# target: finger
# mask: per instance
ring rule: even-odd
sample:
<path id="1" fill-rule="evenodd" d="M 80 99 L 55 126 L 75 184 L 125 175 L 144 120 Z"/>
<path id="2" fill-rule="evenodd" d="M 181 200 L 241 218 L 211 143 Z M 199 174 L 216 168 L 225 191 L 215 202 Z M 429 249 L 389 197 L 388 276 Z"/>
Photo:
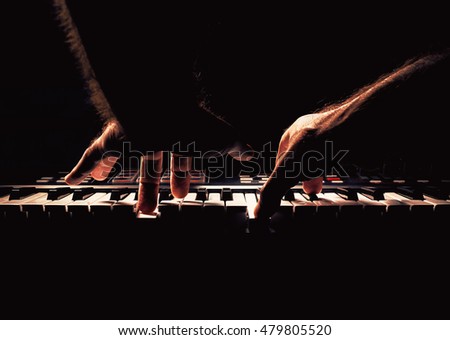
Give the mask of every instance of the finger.
<path id="1" fill-rule="evenodd" d="M 158 197 L 160 180 L 162 172 L 162 165 L 163 159 L 161 150 L 147 155 L 141 158 L 139 191 L 138 194 L 138 209 L 145 214 L 150 214 L 154 212 L 157 206 L 157 201 Z"/>
<path id="2" fill-rule="evenodd" d="M 284 143 L 281 148 L 281 152 L 278 153 L 276 165 L 274 170 L 262 189 L 259 201 L 254 213 L 258 217 L 267 218 L 273 215 L 279 207 L 281 199 L 288 189 L 297 184 L 300 179 L 309 181 L 302 172 L 302 165 L 300 161 L 304 153 L 317 147 L 317 141 L 314 135 L 307 130 L 303 130 L 289 137 L 288 147 L 285 149 Z M 306 184 L 307 189 L 309 184 L 314 185 L 314 189 L 318 189 L 318 179 Z"/>
<path id="3" fill-rule="evenodd" d="M 77 164 L 69 174 L 65 178 L 65 182 L 70 185 L 76 185 L 82 182 L 83 179 L 88 176 L 97 165 L 102 158 L 103 150 L 101 149 L 97 140 L 90 147 L 86 149 L 83 155 Z"/>
<path id="4" fill-rule="evenodd" d="M 112 148 L 120 138 L 119 137 L 122 132 L 120 125 L 115 120 L 106 125 L 100 137 L 97 138 L 85 151 L 78 163 L 73 169 L 65 178 L 66 183 L 70 185 L 76 185 L 80 183 L 96 168 L 98 164 L 104 157 L 104 153 Z M 100 179 L 102 171 L 101 172 L 100 168 L 98 174 Z M 105 170 L 107 169 L 106 167 L 109 163 L 108 160 L 105 164 Z"/>
<path id="5" fill-rule="evenodd" d="M 184 198 L 188 194 L 191 177 L 190 172 L 192 165 L 192 157 L 185 156 L 178 154 L 172 153 L 171 162 L 170 184 L 172 195 L 177 198 Z"/>
<path id="6" fill-rule="evenodd" d="M 321 192 L 322 191 L 323 183 L 323 177 L 319 177 L 309 180 L 303 181 L 302 186 L 304 192 L 309 195 L 313 194 L 317 194 Z"/>
<path id="7" fill-rule="evenodd" d="M 258 218 L 266 219 L 273 215 L 279 207 L 281 199 L 288 189 L 297 184 L 300 178 L 300 174 L 295 173 L 295 171 L 288 171 L 293 168 L 295 158 L 292 152 L 285 152 L 280 154 L 276 167 L 263 187 L 261 191 L 260 198 L 255 209 L 255 216 Z"/>
<path id="8" fill-rule="evenodd" d="M 107 156 L 102 158 L 102 159 L 97 165 L 91 173 L 91 175 L 94 179 L 98 181 L 102 181 L 106 179 L 109 175 L 112 169 L 119 158 L 120 157 L 112 156 Z"/>

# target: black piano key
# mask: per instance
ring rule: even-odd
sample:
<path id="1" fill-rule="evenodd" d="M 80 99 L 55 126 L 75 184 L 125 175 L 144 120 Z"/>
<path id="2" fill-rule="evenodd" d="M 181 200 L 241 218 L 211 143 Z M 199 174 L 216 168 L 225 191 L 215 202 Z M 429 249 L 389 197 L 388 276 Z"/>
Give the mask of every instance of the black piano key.
<path id="1" fill-rule="evenodd" d="M 208 196 L 208 192 L 207 192 L 206 188 L 199 188 L 197 191 L 197 193 L 195 199 L 200 201 L 204 201 L 207 200 Z"/>
<path id="2" fill-rule="evenodd" d="M 352 188 L 343 188 L 341 187 L 336 189 L 336 193 L 340 196 L 347 200 L 352 201 L 357 201 L 358 199 L 357 190 Z"/>
<path id="3" fill-rule="evenodd" d="M 295 200 L 294 193 L 290 188 L 285 194 L 283 198 L 283 199 L 287 201 L 291 201 Z"/>
<path id="4" fill-rule="evenodd" d="M 111 192 L 111 194 L 110 199 L 113 200 L 118 201 L 124 198 L 130 193 L 129 190 L 130 189 L 113 189 Z"/>
<path id="5" fill-rule="evenodd" d="M 70 187 L 62 187 L 58 188 L 53 188 L 48 191 L 48 194 L 47 199 L 50 200 L 57 200 L 61 199 L 65 197 L 71 193 L 71 191 Z"/>
<path id="6" fill-rule="evenodd" d="M 34 187 L 24 187 L 22 188 L 14 188 L 11 190 L 9 200 L 20 200 L 32 194 L 37 192 L 36 188 Z"/>
<path id="7" fill-rule="evenodd" d="M 410 199 L 415 200 L 424 200 L 424 197 L 422 191 L 417 188 L 407 187 L 397 187 L 395 191 L 404 196 Z"/>
<path id="8" fill-rule="evenodd" d="M 0 190 L 0 197 L 2 197 L 10 194 L 12 188 L 8 187 L 1 187 Z"/>
<path id="9" fill-rule="evenodd" d="M 383 190 L 379 188 L 367 187 L 363 187 L 359 189 L 359 193 L 360 192 L 369 198 L 373 200 L 378 200 L 376 201 L 383 200 L 384 200 Z"/>
<path id="10" fill-rule="evenodd" d="M 425 186 L 423 189 L 423 193 L 433 198 L 441 200 L 445 200 L 449 199 L 449 193 L 441 188 L 440 187 L 432 186 Z"/>
<path id="11" fill-rule="evenodd" d="M 93 187 L 88 187 L 86 188 L 79 188 L 74 190 L 73 194 L 73 200 L 77 201 L 80 200 L 84 200 L 93 195 L 95 192 Z"/>
<path id="12" fill-rule="evenodd" d="M 229 188 L 223 188 L 221 191 L 221 195 L 220 197 L 222 201 L 229 201 L 233 200 L 233 194 L 231 189 Z"/>
<path id="13" fill-rule="evenodd" d="M 173 197 L 171 193 L 170 189 L 162 188 L 164 189 L 160 189 L 159 196 L 159 201 L 168 201 L 172 199 Z"/>
<path id="14" fill-rule="evenodd" d="M 305 197 L 311 201 L 318 201 L 319 199 L 317 195 L 315 194 L 308 194 L 310 195 L 304 194 L 304 198 Z"/>

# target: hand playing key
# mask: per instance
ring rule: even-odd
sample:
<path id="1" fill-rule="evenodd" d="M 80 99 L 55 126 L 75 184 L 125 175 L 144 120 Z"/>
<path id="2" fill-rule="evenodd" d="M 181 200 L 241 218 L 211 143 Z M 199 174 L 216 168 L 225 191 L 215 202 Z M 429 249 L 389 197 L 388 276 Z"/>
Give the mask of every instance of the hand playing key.
<path id="1" fill-rule="evenodd" d="M 112 155 L 109 151 L 120 150 L 124 135 L 123 129 L 117 121 L 113 121 L 108 123 L 102 133 L 85 151 L 79 162 L 65 178 L 66 183 L 70 185 L 76 185 L 81 183 L 87 176 L 91 175 L 95 180 L 102 181 L 106 179 L 117 161 L 120 158 Z M 152 214 L 156 208 L 163 163 L 163 152 L 161 151 L 149 152 L 141 158 L 139 190 L 138 197 L 138 209 L 145 214 Z M 192 166 L 192 157 L 180 154 L 171 153 L 171 162 L 170 183 L 172 195 L 177 198 L 183 198 L 188 194 L 191 176 L 190 173 Z M 233 141 L 230 147 L 225 146 L 222 152 L 228 154 L 234 158 L 239 160 L 251 154 L 250 149 L 247 145 Z M 222 129 L 229 129 L 225 125 Z M 167 149 L 171 148 L 168 144 Z"/>
<path id="2" fill-rule="evenodd" d="M 400 82 L 448 57 L 450 53 L 448 50 L 440 54 L 429 55 L 407 63 L 389 74 L 383 76 L 373 83 L 364 87 L 341 103 L 327 106 L 318 113 L 311 114 L 300 117 L 291 125 L 283 135 L 280 142 L 274 170 L 269 179 L 263 187 L 258 204 L 255 209 L 255 217 L 267 219 L 274 214 L 279 206 L 281 199 L 288 189 L 297 184 L 299 180 L 303 180 L 303 190 L 308 194 L 318 194 L 322 189 L 322 177 L 309 177 L 300 172 L 292 174 L 290 170 L 301 161 L 303 156 L 309 151 L 316 151 L 324 141 L 326 135 L 349 118 L 364 104 L 385 88 L 396 85 Z"/>

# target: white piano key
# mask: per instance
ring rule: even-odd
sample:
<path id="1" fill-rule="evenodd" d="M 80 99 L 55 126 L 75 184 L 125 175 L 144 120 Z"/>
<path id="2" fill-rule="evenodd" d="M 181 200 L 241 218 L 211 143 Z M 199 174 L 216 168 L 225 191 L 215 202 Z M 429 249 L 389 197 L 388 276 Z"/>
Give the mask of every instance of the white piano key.
<path id="1" fill-rule="evenodd" d="M 386 205 L 380 202 L 381 201 L 373 200 L 362 194 L 358 193 L 357 194 L 358 198 L 358 202 L 362 203 L 364 205 L 384 206 Z"/>
<path id="2" fill-rule="evenodd" d="M 51 201 L 47 199 L 47 194 L 44 195 L 40 196 L 38 196 L 33 199 L 21 200 L 24 201 L 20 204 L 21 206 L 21 211 L 25 212 L 27 218 L 36 217 L 41 217 L 45 216 L 44 211 L 44 207 L 45 203 Z"/>
<path id="3" fill-rule="evenodd" d="M 247 204 L 245 199 L 245 195 L 242 193 L 234 193 L 232 194 L 233 200 L 226 201 L 226 211 L 241 212 L 246 212 L 247 210 Z"/>
<path id="4" fill-rule="evenodd" d="M 425 202 L 427 202 L 434 205 L 450 205 L 450 200 L 435 199 L 435 198 L 425 195 L 424 194 Z"/>
<path id="5" fill-rule="evenodd" d="M 201 200 L 197 200 L 196 198 L 197 194 L 195 193 L 188 193 L 184 199 L 182 201 L 182 206 L 186 204 L 187 205 L 191 204 L 194 205 L 198 205 L 203 206 L 203 201 Z"/>
<path id="6" fill-rule="evenodd" d="M 44 207 L 46 211 L 51 211 L 52 207 L 56 207 L 61 206 L 65 208 L 69 203 L 73 202 L 73 193 L 69 195 L 62 198 L 63 199 L 48 201 L 47 204 L 46 202 Z"/>
<path id="7" fill-rule="evenodd" d="M 98 215 L 103 216 L 111 213 L 113 205 L 117 202 L 116 200 L 112 200 L 111 198 L 112 194 L 111 193 L 107 193 L 106 195 L 90 204 L 90 211 L 94 216 Z"/>
<path id="8" fill-rule="evenodd" d="M 357 192 L 358 202 L 362 204 L 365 212 L 372 213 L 375 215 L 379 216 L 384 213 L 386 212 L 387 206 L 381 202 L 376 200 L 373 200 L 362 194 L 358 193 Z"/>
<path id="9" fill-rule="evenodd" d="M 325 197 L 323 193 L 320 193 L 316 195 L 318 199 L 313 201 L 312 202 L 317 205 L 317 215 L 320 216 L 324 216 L 333 218 L 336 217 L 339 210 L 339 205 L 338 205 L 333 201 Z"/>
<path id="10" fill-rule="evenodd" d="M 109 194 L 102 192 L 97 192 L 83 200 L 76 200 L 71 202 L 67 205 L 67 209 L 69 212 L 74 210 L 86 212 L 90 212 L 90 205 L 97 201 L 98 201 L 102 199 L 108 197 Z"/>
<path id="11" fill-rule="evenodd" d="M 439 213 L 443 213 L 447 215 L 447 216 L 450 215 L 450 200 L 446 200 L 436 199 L 426 195 L 424 195 L 425 201 L 433 205 L 433 208 L 434 212 Z"/>
<path id="12" fill-rule="evenodd" d="M 220 193 L 209 193 L 208 199 L 204 201 L 203 210 L 204 215 L 208 221 L 221 223 L 223 222 L 223 217 L 225 213 L 225 202 L 220 199 Z"/>
<path id="13" fill-rule="evenodd" d="M 318 197 L 323 197 L 323 198 L 333 202 L 334 204 L 339 206 L 339 210 L 342 212 L 346 212 L 350 213 L 352 212 L 361 211 L 363 207 L 363 204 L 357 201 L 349 200 L 347 200 L 340 196 L 336 193 L 322 193 L 324 194 L 319 194 Z"/>
<path id="14" fill-rule="evenodd" d="M 180 207 L 181 199 L 175 198 L 174 198 L 170 200 L 164 200 L 160 201 L 158 206 L 159 216 L 162 218 L 173 218 L 177 217 L 179 212 L 180 212 Z"/>
<path id="15" fill-rule="evenodd" d="M 126 204 L 131 203 L 136 203 L 137 201 L 137 199 L 136 192 L 132 192 L 127 195 L 127 196 L 122 199 L 118 200 L 116 204 L 120 204 L 122 203 Z M 158 195 L 159 197 L 159 194 Z"/>
<path id="16" fill-rule="evenodd" d="M 387 192 L 383 195 L 388 199 L 397 200 L 403 203 L 409 205 L 410 209 L 412 212 L 421 211 L 425 212 L 427 211 L 431 212 L 434 208 L 432 204 L 428 202 L 420 200 L 414 200 L 398 194 L 394 192 Z"/>
<path id="17" fill-rule="evenodd" d="M 17 199 L 9 200 L 4 202 L 3 205 L 17 205 L 21 206 L 26 203 L 41 200 L 45 200 L 47 196 L 47 193 L 43 192 L 39 192 L 39 193 L 32 194 L 22 199 Z"/>
<path id="18" fill-rule="evenodd" d="M 184 215 L 188 214 L 191 216 L 195 216 L 195 215 L 199 216 L 202 212 L 203 206 L 203 201 L 199 200 L 196 200 L 197 193 L 188 193 L 184 199 L 182 200 L 180 210 L 181 208 L 181 213 Z"/>
<path id="19" fill-rule="evenodd" d="M 332 192 L 328 192 L 330 193 L 323 193 L 316 195 L 320 198 L 322 197 L 325 199 L 334 202 L 335 204 L 342 205 L 340 204 L 349 205 L 362 205 L 356 201 L 348 200 L 347 200 L 336 193 Z"/>
<path id="20" fill-rule="evenodd" d="M 0 206 L 0 214 L 6 214 L 7 217 L 19 217 L 21 218 L 25 216 L 24 214 L 23 205 L 29 202 L 41 199 L 45 199 L 47 197 L 47 193 L 36 193 L 25 197 L 21 199 L 16 199 L 10 200 L 3 202 Z"/>
<path id="21" fill-rule="evenodd" d="M 232 196 L 233 200 L 229 200 L 225 202 L 227 219 L 230 226 L 234 226 L 235 230 L 240 230 L 240 231 L 244 230 L 247 226 L 247 203 L 245 199 L 245 195 L 242 193 L 233 193 Z"/>
<path id="22" fill-rule="evenodd" d="M 138 200 L 137 201 L 136 192 L 132 192 L 122 199 L 119 200 L 113 204 L 112 209 L 113 211 L 118 212 L 128 213 L 130 214 L 135 212 Z"/>
<path id="23" fill-rule="evenodd" d="M 299 205 L 304 206 L 317 206 L 314 203 L 301 194 L 297 192 L 294 192 L 294 196 L 295 200 L 290 202 L 295 206 Z"/>
<path id="24" fill-rule="evenodd" d="M 204 201 L 204 208 L 209 210 L 210 207 L 220 207 L 224 208 L 225 204 L 220 198 L 220 193 L 210 193 L 208 196 L 208 200 Z"/>
<path id="25" fill-rule="evenodd" d="M 294 200 L 289 202 L 293 205 L 294 209 L 294 213 L 297 218 L 300 218 L 311 217 L 316 214 L 317 210 L 317 205 L 315 204 L 311 201 L 305 198 L 304 196 L 297 192 L 294 192 Z"/>
<path id="26" fill-rule="evenodd" d="M 253 193 L 245 193 L 245 198 L 247 205 L 248 217 L 250 220 L 254 220 L 255 218 L 255 216 L 254 211 L 257 205 L 257 196 Z"/>
<path id="27" fill-rule="evenodd" d="M 386 212 L 389 213 L 405 213 L 410 210 L 410 206 L 406 203 L 402 201 L 395 198 L 390 198 L 392 197 L 396 197 L 395 195 L 393 196 L 388 193 L 384 193 L 383 195 L 385 199 L 381 200 L 377 201 L 385 205 L 386 205 Z"/>
<path id="28" fill-rule="evenodd" d="M 336 205 L 336 203 L 330 198 L 328 194 L 327 195 L 323 193 L 319 193 L 315 196 L 317 196 L 318 200 L 314 200 L 313 203 L 317 204 L 319 206 Z"/>

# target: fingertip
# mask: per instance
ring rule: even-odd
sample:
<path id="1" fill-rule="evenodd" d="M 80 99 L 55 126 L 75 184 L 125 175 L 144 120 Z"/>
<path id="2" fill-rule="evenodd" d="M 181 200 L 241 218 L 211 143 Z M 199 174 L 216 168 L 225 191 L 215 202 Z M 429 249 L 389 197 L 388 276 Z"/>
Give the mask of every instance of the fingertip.
<path id="1" fill-rule="evenodd" d="M 142 212 L 143 214 L 150 215 L 154 214 L 155 209 L 156 211 L 157 204 L 155 203 L 143 202 L 138 204 L 138 211 Z"/>
<path id="2" fill-rule="evenodd" d="M 79 178 L 73 176 L 72 174 L 69 174 L 64 177 L 64 181 L 69 185 L 77 185 L 81 183 L 82 179 L 82 178 L 77 177 Z"/>
<path id="3" fill-rule="evenodd" d="M 176 187 L 178 188 L 171 188 L 171 192 L 174 197 L 178 199 L 182 199 L 182 198 L 186 197 L 189 192 L 189 188 L 182 188 Z"/>
<path id="4" fill-rule="evenodd" d="M 323 180 L 322 176 L 317 178 L 311 179 L 312 180 L 303 181 L 302 186 L 304 192 L 309 195 L 314 194 L 318 194 L 322 191 L 323 185 Z"/>
<path id="5" fill-rule="evenodd" d="M 139 187 L 138 202 L 138 210 L 145 214 L 150 214 L 154 212 L 157 206 L 157 200 L 159 189 L 159 185 L 152 183 L 140 183 Z"/>
<path id="6" fill-rule="evenodd" d="M 101 175 L 95 172 L 92 172 L 91 174 L 92 178 L 96 180 L 97 181 L 103 181 L 109 176 L 107 175 Z"/>
<path id="7" fill-rule="evenodd" d="M 179 199 L 183 198 L 189 193 L 190 179 L 190 174 L 185 172 L 182 176 L 178 173 L 176 173 L 172 172 L 171 180 L 170 182 L 171 192 L 174 197 Z"/>

